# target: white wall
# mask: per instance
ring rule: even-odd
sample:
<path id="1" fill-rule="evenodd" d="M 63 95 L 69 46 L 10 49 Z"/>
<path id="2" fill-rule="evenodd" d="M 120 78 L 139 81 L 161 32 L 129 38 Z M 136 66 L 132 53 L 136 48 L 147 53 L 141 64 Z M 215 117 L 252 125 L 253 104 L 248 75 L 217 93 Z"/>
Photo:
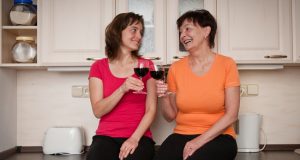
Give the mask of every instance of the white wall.
<path id="1" fill-rule="evenodd" d="M 98 122 L 96 118 L 94 118 L 90 105 L 89 98 L 73 98 L 71 95 L 71 89 L 72 85 L 87 85 L 88 81 L 87 77 L 88 73 L 87 72 L 73 73 L 48 72 L 46 71 L 19 71 L 18 74 L 18 128 L 17 134 L 18 146 L 42 146 L 44 135 L 48 127 L 63 126 L 77 126 L 83 128 L 87 136 L 89 142 L 91 142 L 92 135 L 93 135 Z"/>
<path id="2" fill-rule="evenodd" d="M 87 145 L 90 145 L 95 130 L 98 122 L 93 116 L 88 98 L 72 98 L 71 93 L 71 85 L 87 85 L 87 81 L 88 72 L 70 73 L 47 72 L 45 71 L 18 71 L 17 77 L 18 88 L 17 92 L 18 96 L 18 136 L 17 145 L 22 146 L 42 146 L 43 137 L 47 128 L 55 126 L 80 126 L 84 128 L 87 136 Z M 250 84 L 259 84 L 259 95 L 254 97 L 242 97 L 241 104 L 240 112 L 254 112 L 264 115 L 263 126 L 268 138 L 268 144 L 300 144 L 300 67 L 293 67 L 282 70 L 268 71 L 240 71 L 241 83 Z M 159 114 L 153 126 L 154 138 L 159 145 L 167 135 L 172 132 L 172 127 L 175 123 L 169 124 Z"/>
<path id="3" fill-rule="evenodd" d="M 259 95 L 255 97 L 242 97 L 241 102 L 240 113 L 249 112 L 255 112 L 263 115 L 262 127 L 267 134 L 268 144 L 300 144 L 300 67 L 291 67 L 283 70 L 267 71 L 244 71 L 240 72 L 241 82 L 247 84 L 259 84 Z"/>
<path id="4" fill-rule="evenodd" d="M 17 82 L 17 76 L 16 71 L 8 69 L 0 68 L 0 152 L 10 149 L 16 146 L 17 142 L 17 102 L 16 104 L 17 88 L 16 86 Z"/>

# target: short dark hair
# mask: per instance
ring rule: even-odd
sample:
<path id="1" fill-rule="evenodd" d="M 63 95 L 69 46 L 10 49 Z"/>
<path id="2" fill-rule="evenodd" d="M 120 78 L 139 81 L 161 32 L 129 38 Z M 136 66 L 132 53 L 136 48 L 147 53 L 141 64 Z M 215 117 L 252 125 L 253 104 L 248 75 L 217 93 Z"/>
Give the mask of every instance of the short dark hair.
<path id="1" fill-rule="evenodd" d="M 202 27 L 207 27 L 208 25 L 211 29 L 211 31 L 209 35 L 209 47 L 212 48 L 215 46 L 215 41 L 214 43 L 215 36 L 217 29 L 217 23 L 215 19 L 211 14 L 210 12 L 204 9 L 200 9 L 202 10 L 198 10 L 188 11 L 182 15 L 177 19 L 177 28 L 179 29 L 185 20 L 189 20 L 193 21 L 194 25 L 196 23 Z"/>
<path id="2" fill-rule="evenodd" d="M 142 16 L 138 14 L 136 14 L 132 12 L 127 12 L 129 13 L 122 13 L 118 14 L 106 28 L 105 33 L 105 41 L 106 45 L 105 47 L 106 55 L 110 60 L 114 60 L 117 56 L 118 49 L 119 49 L 122 42 L 122 32 L 126 27 L 135 23 L 141 23 L 142 25 L 142 37 L 144 33 L 144 21 Z M 138 52 L 138 50 L 132 52 L 132 55 L 136 57 L 139 57 Z"/>

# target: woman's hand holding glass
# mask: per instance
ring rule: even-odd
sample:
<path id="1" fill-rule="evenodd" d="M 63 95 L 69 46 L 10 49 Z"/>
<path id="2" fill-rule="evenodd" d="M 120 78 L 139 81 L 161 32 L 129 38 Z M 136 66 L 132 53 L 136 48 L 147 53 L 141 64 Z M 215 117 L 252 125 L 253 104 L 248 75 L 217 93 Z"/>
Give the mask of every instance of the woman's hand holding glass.
<path id="1" fill-rule="evenodd" d="M 159 97 L 163 97 L 169 94 L 171 92 L 168 92 L 168 88 L 166 83 L 165 82 L 161 80 L 157 80 L 156 82 L 157 92 L 157 96 Z"/>
<path id="2" fill-rule="evenodd" d="M 128 77 L 122 85 L 121 88 L 122 91 L 126 93 L 127 92 L 130 90 L 139 91 L 143 90 L 144 86 L 144 84 L 141 80 L 134 77 Z"/>
<path id="3" fill-rule="evenodd" d="M 155 79 L 156 80 L 157 92 L 158 97 L 162 97 L 166 95 L 168 93 L 167 89 L 168 91 L 167 84 L 165 82 L 165 69 L 163 65 L 154 65 L 150 67 L 150 73 L 151 77 Z"/>

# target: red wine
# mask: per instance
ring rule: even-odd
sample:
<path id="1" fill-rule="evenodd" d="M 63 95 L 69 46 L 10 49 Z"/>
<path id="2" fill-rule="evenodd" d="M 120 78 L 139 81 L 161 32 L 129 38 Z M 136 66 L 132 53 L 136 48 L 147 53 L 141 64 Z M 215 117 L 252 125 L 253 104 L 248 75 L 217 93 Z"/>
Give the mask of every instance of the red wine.
<path id="1" fill-rule="evenodd" d="M 139 76 L 139 77 L 143 77 L 149 72 L 149 68 L 134 68 L 134 70 L 135 74 Z"/>
<path id="2" fill-rule="evenodd" d="M 164 71 L 150 71 L 150 73 L 151 77 L 157 80 L 163 79 Z"/>

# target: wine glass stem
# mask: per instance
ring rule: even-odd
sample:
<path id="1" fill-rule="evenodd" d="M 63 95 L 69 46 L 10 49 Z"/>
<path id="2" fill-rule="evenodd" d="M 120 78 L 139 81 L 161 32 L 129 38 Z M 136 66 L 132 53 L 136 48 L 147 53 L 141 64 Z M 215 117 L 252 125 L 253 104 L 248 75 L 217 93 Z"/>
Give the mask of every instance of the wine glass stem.
<path id="1" fill-rule="evenodd" d="M 142 82 L 142 78 L 144 77 L 139 77 L 139 78 Z M 138 92 L 142 92 L 142 89 L 138 91 Z"/>

